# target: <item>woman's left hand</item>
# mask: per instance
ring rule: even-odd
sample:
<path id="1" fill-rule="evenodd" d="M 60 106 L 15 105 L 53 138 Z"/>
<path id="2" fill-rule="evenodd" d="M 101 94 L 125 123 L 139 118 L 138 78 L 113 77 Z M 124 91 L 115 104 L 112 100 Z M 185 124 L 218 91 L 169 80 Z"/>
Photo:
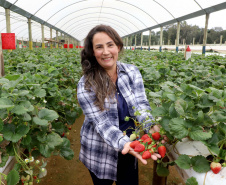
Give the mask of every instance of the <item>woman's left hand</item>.
<path id="1" fill-rule="evenodd" d="M 122 151 L 123 156 L 124 155 L 128 153 L 139 159 L 142 163 L 146 165 L 147 164 L 147 160 L 143 159 L 142 157 L 139 153 L 134 151 L 133 148 L 130 147 L 130 143 L 132 142 L 127 142 L 124 146 L 124 147 Z"/>

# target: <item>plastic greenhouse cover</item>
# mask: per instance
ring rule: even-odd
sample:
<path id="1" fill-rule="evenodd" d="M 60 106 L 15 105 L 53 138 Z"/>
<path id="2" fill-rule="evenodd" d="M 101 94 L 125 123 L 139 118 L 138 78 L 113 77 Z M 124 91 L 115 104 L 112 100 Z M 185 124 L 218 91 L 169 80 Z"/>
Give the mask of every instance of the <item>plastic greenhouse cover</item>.
<path id="1" fill-rule="evenodd" d="M 226 2 L 222 0 L 145 0 L 140 1 L 134 0 L 68 0 L 64 1 L 54 0 L 7 0 L 9 1 L 1 0 L 3 3 L 8 2 L 26 11 L 31 14 L 31 18 L 35 16 L 59 29 L 60 29 L 72 36 L 78 40 L 83 40 L 91 28 L 99 24 L 106 24 L 111 26 L 118 31 L 121 37 L 137 33 L 141 30 L 144 30 L 155 26 L 160 27 L 162 23 L 166 23 L 168 21 L 174 20 L 174 23 L 182 17 L 199 11 L 204 12 L 202 17 L 204 17 L 205 9 Z M 19 15 L 10 10 L 11 32 L 15 32 L 18 38 L 23 38 L 28 39 L 28 31 L 27 18 L 20 15 L 23 11 L 18 11 Z M 32 34 L 33 40 L 41 41 L 41 24 L 33 20 L 32 21 Z M 5 9 L 0 6 L 0 18 L 1 26 L 0 28 L 1 32 L 6 32 L 5 15 Z M 45 25 L 45 38 L 50 38 L 50 29 Z M 52 37 L 56 37 L 56 31 L 53 29 Z M 205 20 L 201 23 L 204 28 Z M 220 24 L 226 24 L 220 22 L 218 26 L 223 26 Z M 224 11 L 224 15 L 226 15 L 226 11 Z M 192 21 L 193 25 L 196 21 Z M 210 22 L 211 20 L 211 15 L 210 16 Z"/>

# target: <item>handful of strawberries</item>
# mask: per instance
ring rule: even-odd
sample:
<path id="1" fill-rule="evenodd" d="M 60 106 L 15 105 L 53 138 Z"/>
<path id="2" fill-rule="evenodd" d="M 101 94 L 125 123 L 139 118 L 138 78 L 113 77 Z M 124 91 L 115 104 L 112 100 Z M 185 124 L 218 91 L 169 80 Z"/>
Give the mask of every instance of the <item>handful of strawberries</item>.
<path id="1" fill-rule="evenodd" d="M 166 148 L 165 146 L 161 144 L 160 139 L 161 141 L 162 137 L 159 132 L 155 132 L 151 134 L 146 134 L 142 136 L 139 140 L 136 140 L 130 143 L 130 147 L 134 149 L 135 153 L 136 152 L 142 153 L 142 157 L 143 159 L 147 159 L 151 158 L 155 160 L 157 160 L 157 158 L 161 158 L 165 157 L 166 152 Z M 130 139 L 133 140 L 137 138 L 136 135 L 137 134 L 131 134 Z M 155 154 L 155 155 L 152 154 L 156 153 Z"/>

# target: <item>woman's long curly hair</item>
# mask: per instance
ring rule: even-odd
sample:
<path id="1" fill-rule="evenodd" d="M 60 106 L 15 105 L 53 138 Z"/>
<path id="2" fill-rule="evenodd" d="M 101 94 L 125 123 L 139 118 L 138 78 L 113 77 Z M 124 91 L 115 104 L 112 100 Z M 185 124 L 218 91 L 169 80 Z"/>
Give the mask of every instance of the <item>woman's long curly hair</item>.
<path id="1" fill-rule="evenodd" d="M 121 52 L 123 48 L 123 43 L 121 38 L 117 32 L 112 28 L 110 26 L 104 25 L 99 25 L 95 27 L 90 31 L 85 39 L 84 44 L 84 48 L 81 52 L 81 62 L 84 78 L 85 76 L 85 89 L 91 91 L 91 88 L 95 93 L 96 94 L 95 101 L 95 105 L 99 107 L 101 111 L 105 110 L 104 103 L 105 98 L 109 99 L 114 97 L 115 96 L 116 88 L 110 77 L 107 73 L 104 68 L 100 66 L 96 59 L 94 55 L 93 46 L 93 38 L 96 33 L 103 32 L 107 34 L 115 43 L 120 49 Z"/>

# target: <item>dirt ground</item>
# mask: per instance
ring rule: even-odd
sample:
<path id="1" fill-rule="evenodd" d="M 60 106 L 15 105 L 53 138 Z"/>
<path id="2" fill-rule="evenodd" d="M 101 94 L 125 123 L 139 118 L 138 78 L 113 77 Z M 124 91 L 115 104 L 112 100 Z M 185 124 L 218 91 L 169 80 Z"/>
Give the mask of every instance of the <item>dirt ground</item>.
<path id="1" fill-rule="evenodd" d="M 72 160 L 68 161 L 59 156 L 53 156 L 47 160 L 48 162 L 47 167 L 47 176 L 43 178 L 39 184 L 42 185 L 62 185 L 60 184 L 67 185 L 91 185 L 93 184 L 89 173 L 86 167 L 79 161 L 80 139 L 79 133 L 84 119 L 83 115 L 77 119 L 75 123 L 72 127 L 70 134 L 68 137 L 71 143 L 71 147 L 74 151 L 75 154 Z M 139 163 L 139 185 L 152 185 L 153 171 L 153 161 L 149 160 L 147 165 L 143 165 Z M 167 179 L 167 185 L 185 185 L 182 179 L 174 167 L 170 167 L 170 174 Z"/>

